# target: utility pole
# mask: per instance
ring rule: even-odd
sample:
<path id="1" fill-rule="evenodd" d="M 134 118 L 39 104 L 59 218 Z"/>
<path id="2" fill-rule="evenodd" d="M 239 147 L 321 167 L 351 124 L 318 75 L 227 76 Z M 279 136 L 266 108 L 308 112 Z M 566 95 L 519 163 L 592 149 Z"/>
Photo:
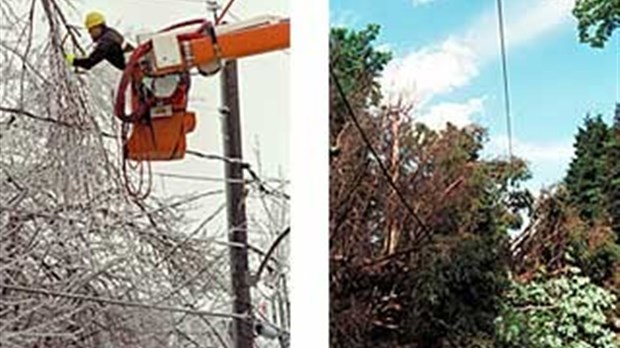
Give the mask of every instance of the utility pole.
<path id="1" fill-rule="evenodd" d="M 217 19 L 218 16 L 217 11 L 221 9 L 221 7 L 217 1 L 212 0 L 208 0 L 207 3 L 207 11 L 212 12 L 214 20 L 214 24 L 216 23 Z"/>
<path id="2" fill-rule="evenodd" d="M 224 155 L 229 160 L 225 162 L 225 175 L 228 180 L 226 184 L 227 202 L 228 230 L 230 246 L 230 263 L 233 293 L 233 313 L 250 315 L 252 310 L 250 291 L 250 275 L 248 267 L 248 259 L 247 248 L 238 246 L 247 245 L 247 227 L 244 185 L 242 184 L 243 174 L 241 131 L 237 63 L 234 59 L 225 63 L 222 73 L 222 119 L 224 150 Z M 252 348 L 254 339 L 253 334 L 253 324 L 250 320 L 234 319 L 232 328 L 233 348 Z"/>
<path id="3" fill-rule="evenodd" d="M 240 113 L 237 64 L 236 60 L 230 60 L 224 64 L 221 77 L 221 90 L 222 106 L 220 110 L 222 118 L 222 132 L 224 156 L 229 160 L 225 161 L 226 190 L 228 231 L 228 239 L 231 244 L 229 250 L 232 290 L 233 288 L 233 313 L 246 314 L 251 319 L 252 307 L 250 289 L 250 276 L 248 262 L 247 248 L 238 246 L 247 246 L 247 223 L 245 203 L 245 188 L 243 184 L 243 168 Z M 254 326 L 252 321 L 235 318 L 232 323 L 232 332 L 233 348 L 253 348 L 254 344 L 253 330 Z M 207 10 L 213 14 L 214 25 L 216 24 L 220 7 L 218 1 L 210 0 L 207 4 Z"/>

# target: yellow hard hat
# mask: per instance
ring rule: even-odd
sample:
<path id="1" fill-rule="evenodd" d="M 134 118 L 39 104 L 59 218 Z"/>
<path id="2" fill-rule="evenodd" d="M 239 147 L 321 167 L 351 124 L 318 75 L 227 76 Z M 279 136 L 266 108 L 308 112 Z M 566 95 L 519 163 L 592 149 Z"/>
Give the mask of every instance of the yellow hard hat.
<path id="1" fill-rule="evenodd" d="M 105 23 L 105 20 L 104 15 L 98 12 L 91 12 L 86 15 L 85 21 L 85 25 L 88 30 L 92 29 L 94 27 Z"/>

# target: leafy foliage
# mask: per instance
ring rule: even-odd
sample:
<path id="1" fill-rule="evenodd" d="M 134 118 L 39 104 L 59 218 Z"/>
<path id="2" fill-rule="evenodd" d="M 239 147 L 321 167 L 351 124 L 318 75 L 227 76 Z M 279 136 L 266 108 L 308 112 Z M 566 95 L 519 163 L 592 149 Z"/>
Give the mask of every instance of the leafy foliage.
<path id="1" fill-rule="evenodd" d="M 603 285 L 614 282 L 614 276 L 620 265 L 620 246 L 611 239 L 608 238 L 595 244 L 589 241 L 588 234 L 593 234 L 590 229 L 586 229 L 580 233 L 574 232 L 570 235 L 570 239 L 568 253 L 568 261 L 582 269 L 587 276 L 597 285 Z"/>
<path id="2" fill-rule="evenodd" d="M 523 161 L 484 160 L 480 154 L 486 140 L 486 131 L 478 127 L 459 128 L 452 126 L 437 132 L 409 118 L 409 107 L 401 105 L 378 108 L 371 89 L 390 55 L 375 55 L 383 58 L 369 62 L 363 58 L 376 52 L 372 45 L 377 33 L 372 26 L 360 32 L 332 30 L 331 47 L 332 65 L 352 104 L 362 128 L 405 201 L 412 207 L 419 219 L 415 218 L 393 190 L 376 160 L 370 155 L 369 145 L 363 141 L 359 130 L 351 124 L 351 116 L 343 109 L 342 100 L 332 87 L 330 110 L 331 139 L 336 139 L 341 153 L 331 159 L 330 192 L 330 342 L 332 347 L 491 347 L 495 320 L 499 312 L 502 293 L 507 284 L 508 254 L 508 229 L 520 226 L 519 214 L 532 198 L 519 184 L 530 176 Z"/>
<path id="3" fill-rule="evenodd" d="M 494 329 L 493 323 L 499 313 L 502 292 L 508 283 L 504 267 L 505 250 L 497 246 L 497 242 L 489 237 L 479 237 L 469 236 L 441 239 L 426 248 L 422 253 L 422 264 L 409 275 L 414 286 L 408 304 L 407 327 L 410 328 L 410 341 L 419 342 L 421 347 L 443 347 L 446 343 L 453 347 L 472 347 L 491 346 Z"/>
<path id="4" fill-rule="evenodd" d="M 578 28 L 580 41 L 588 44 L 593 47 L 602 48 L 611 36 L 614 30 L 620 27 L 620 0 L 577 0 L 573 12 L 578 21 Z"/>
<path id="5" fill-rule="evenodd" d="M 614 348 L 618 347 L 614 334 L 607 326 L 606 312 L 614 308 L 615 297 L 608 291 L 595 285 L 586 277 L 579 275 L 578 270 L 571 270 L 570 274 L 557 278 L 548 279 L 544 276 L 526 284 L 513 283 L 512 287 L 506 298 L 507 302 L 498 321 L 498 336 L 497 347 L 504 348 L 519 348 L 523 347 L 540 348 Z"/>
<path id="6" fill-rule="evenodd" d="M 330 36 L 330 64 L 334 71 L 339 77 L 340 82 L 352 105 L 356 109 L 363 109 L 369 105 L 377 105 L 381 97 L 380 87 L 376 80 L 392 57 L 391 53 L 377 50 L 373 45 L 379 36 L 380 26 L 375 24 L 371 24 L 359 31 L 343 28 L 332 28 Z M 334 91 L 330 90 L 330 140 L 333 145 L 345 122 L 343 103 Z"/>
<path id="7" fill-rule="evenodd" d="M 334 161 L 340 165 L 332 167 L 332 218 L 330 235 L 331 271 L 331 302 L 332 347 L 357 347 L 369 342 L 378 347 L 442 347 L 446 345 L 457 347 L 478 347 L 491 345 L 495 318 L 499 313 L 502 293 L 507 283 L 506 274 L 508 267 L 508 229 L 513 226 L 520 204 L 512 206 L 516 182 L 527 173 L 526 168 L 499 161 L 484 161 L 479 159 L 482 137 L 479 129 L 458 129 L 451 127 L 442 132 L 434 132 L 422 126 L 412 127 L 407 124 L 400 139 L 401 166 L 397 167 L 400 179 L 398 183 L 407 199 L 416 203 L 432 235 L 423 242 L 413 236 L 421 230 L 387 188 L 383 177 L 369 165 L 357 188 L 350 188 L 356 181 L 341 169 L 354 166 L 359 157 L 345 151 Z M 343 138 L 348 148 L 357 139 L 352 132 Z M 394 253 L 389 253 L 390 236 L 395 229 L 400 232 L 394 237 Z M 338 192 L 352 192 L 347 198 Z"/>
<path id="8" fill-rule="evenodd" d="M 611 298 L 596 298 L 599 288 L 584 277 L 570 276 L 558 284 L 551 278 L 539 278 L 525 285 L 514 284 L 509 288 L 508 269 L 512 267 L 522 279 L 530 279 L 540 269 L 562 270 L 569 262 L 581 266 L 597 284 L 609 284 L 618 268 L 618 246 L 610 236 L 609 217 L 613 215 L 616 169 L 611 158 L 614 134 L 600 118 L 588 118 L 577 136 L 576 154 L 566 179 L 566 185 L 534 202 L 533 196 L 521 184 L 531 176 L 522 160 L 485 159 L 480 155 L 487 137 L 485 129 L 475 126 L 460 128 L 450 125 L 438 131 L 417 123 L 410 117 L 411 105 L 391 105 L 378 107 L 381 96 L 377 80 L 391 55 L 376 51 L 373 45 L 378 35 L 378 26 L 370 26 L 360 31 L 333 29 L 330 43 L 331 65 L 352 105 L 361 129 L 355 126 L 332 82 L 330 89 L 330 140 L 340 151 L 330 159 L 330 342 L 331 347 L 490 348 L 509 348 L 516 347 L 551 348 L 563 346 L 562 336 L 548 336 L 541 329 L 554 333 L 553 325 L 567 325 L 567 330 L 577 329 L 585 343 L 566 347 L 608 348 L 607 332 L 599 337 L 601 312 L 610 309 Z M 541 300 L 537 297 L 542 290 L 558 308 L 592 295 L 593 309 L 567 319 L 553 317 L 555 310 L 542 302 L 540 312 L 522 311 L 521 307 Z M 509 241 L 508 230 L 521 228 L 524 211 L 532 218 L 530 237 L 516 246 Z M 576 291 L 564 295 L 558 289 L 568 288 Z M 378 160 L 371 155 L 370 146 L 378 153 Z M 415 217 L 402 201 L 401 197 L 413 209 Z M 572 314 L 575 309 L 565 308 L 562 313 Z M 387 183 L 392 179 L 399 193 Z M 515 327 L 523 337 L 514 334 Z"/>

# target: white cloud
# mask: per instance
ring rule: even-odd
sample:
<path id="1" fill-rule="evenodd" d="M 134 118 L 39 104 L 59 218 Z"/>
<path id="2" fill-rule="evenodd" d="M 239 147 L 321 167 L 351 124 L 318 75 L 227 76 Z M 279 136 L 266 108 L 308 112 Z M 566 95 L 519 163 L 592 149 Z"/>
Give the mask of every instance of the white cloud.
<path id="1" fill-rule="evenodd" d="M 534 175 L 532 179 L 526 182 L 525 186 L 531 190 L 537 191 L 543 188 L 548 188 L 550 184 L 556 183 L 567 170 L 573 154 L 572 140 L 568 139 L 557 141 L 526 141 L 519 139 L 513 139 L 513 149 L 514 155 L 526 161 L 530 170 Z M 498 135 L 491 138 L 485 149 L 485 153 L 493 157 L 500 156 L 507 158 L 507 153 L 508 141 L 506 135 Z"/>
<path id="2" fill-rule="evenodd" d="M 427 125 L 429 127 L 436 130 L 445 128 L 448 122 L 458 127 L 464 127 L 473 123 L 476 116 L 482 114 L 484 111 L 484 98 L 472 98 L 463 103 L 452 103 L 446 102 L 431 106 L 427 112 L 416 118 L 416 120 Z"/>
<path id="3" fill-rule="evenodd" d="M 412 0 L 412 4 L 415 6 L 417 6 L 426 5 L 431 3 L 437 0 Z"/>
<path id="4" fill-rule="evenodd" d="M 525 141 L 518 139 L 513 139 L 513 154 L 518 157 L 524 158 L 534 166 L 539 166 L 550 165 L 555 166 L 565 164 L 569 162 L 573 154 L 573 147 L 570 140 L 566 141 L 540 142 Z M 491 138 L 486 149 L 491 155 L 507 154 L 508 139 L 506 135 L 499 135 Z"/>
<path id="5" fill-rule="evenodd" d="M 440 43 L 420 48 L 402 57 L 394 59 L 387 67 L 382 80 L 382 87 L 386 96 L 386 104 L 399 99 L 403 101 L 417 103 L 420 108 L 434 97 L 468 85 L 476 77 L 481 66 L 486 62 L 496 58 L 499 53 L 496 8 L 492 5 L 489 9 L 463 30 L 461 35 L 450 37 Z M 507 48 L 513 49 L 539 38 L 557 28 L 571 18 L 570 12 L 574 0 L 526 0 L 507 2 L 504 10 L 505 16 Z M 430 0 L 421 0 L 420 2 L 427 2 Z"/>
<path id="6" fill-rule="evenodd" d="M 346 10 L 335 12 L 330 12 L 330 25 L 333 27 L 339 27 L 352 28 L 356 26 L 360 21 L 360 16 L 356 11 Z"/>
<path id="7" fill-rule="evenodd" d="M 575 0 L 526 0 L 505 2 L 504 12 L 505 35 L 507 50 L 515 49 L 551 33 L 562 25 L 568 23 L 572 18 L 571 11 Z M 497 57 L 499 50 L 497 11 L 496 7 L 491 7 L 475 20 L 464 32 L 463 40 L 482 58 L 481 64 L 488 59 L 493 59 Z"/>
<path id="8" fill-rule="evenodd" d="M 402 58 L 396 58 L 385 69 L 381 83 L 388 102 L 400 99 L 405 102 L 418 102 L 423 103 L 429 100 L 435 95 L 445 93 L 466 85 L 478 74 L 477 60 L 475 52 L 461 41 L 451 38 L 436 46 L 426 47 L 412 53 Z"/>
<path id="9" fill-rule="evenodd" d="M 388 43 L 384 43 L 377 45 L 375 48 L 376 51 L 381 52 L 392 52 L 394 51 L 394 47 L 392 44 Z"/>

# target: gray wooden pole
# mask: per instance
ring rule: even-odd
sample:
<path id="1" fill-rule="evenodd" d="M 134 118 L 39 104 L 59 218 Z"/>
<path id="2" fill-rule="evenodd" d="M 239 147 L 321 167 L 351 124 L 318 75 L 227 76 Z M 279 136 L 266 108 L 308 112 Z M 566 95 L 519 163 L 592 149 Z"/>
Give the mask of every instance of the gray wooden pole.
<path id="1" fill-rule="evenodd" d="M 222 74 L 222 117 L 224 152 L 225 157 L 234 160 L 225 162 L 225 176 L 229 180 L 226 185 L 229 240 L 234 246 L 230 248 L 230 266 L 234 298 L 233 303 L 233 313 L 240 314 L 251 314 L 250 277 L 248 266 L 247 248 L 237 246 L 240 245 L 247 245 L 247 227 L 245 201 L 244 185 L 239 183 L 243 178 L 241 130 L 237 65 L 236 61 L 232 60 L 225 63 Z M 253 348 L 253 324 L 246 320 L 235 319 L 232 326 L 233 348 Z"/>

